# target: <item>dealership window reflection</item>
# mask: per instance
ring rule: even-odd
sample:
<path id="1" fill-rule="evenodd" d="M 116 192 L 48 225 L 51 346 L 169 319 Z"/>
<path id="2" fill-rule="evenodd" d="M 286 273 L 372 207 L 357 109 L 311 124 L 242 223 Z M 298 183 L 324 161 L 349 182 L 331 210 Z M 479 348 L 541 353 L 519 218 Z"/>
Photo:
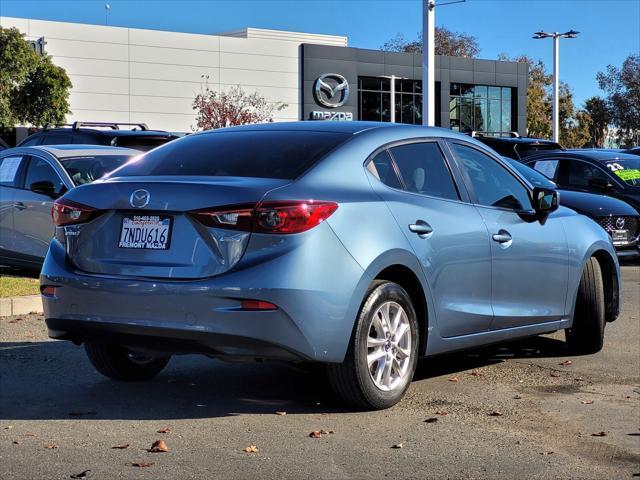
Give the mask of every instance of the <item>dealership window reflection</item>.
<path id="1" fill-rule="evenodd" d="M 467 133 L 473 131 L 489 132 L 501 135 L 514 130 L 512 119 L 512 87 L 505 87 L 451 83 L 450 88 L 450 101 L 449 105 L 450 117 L 450 128 L 454 130 Z"/>

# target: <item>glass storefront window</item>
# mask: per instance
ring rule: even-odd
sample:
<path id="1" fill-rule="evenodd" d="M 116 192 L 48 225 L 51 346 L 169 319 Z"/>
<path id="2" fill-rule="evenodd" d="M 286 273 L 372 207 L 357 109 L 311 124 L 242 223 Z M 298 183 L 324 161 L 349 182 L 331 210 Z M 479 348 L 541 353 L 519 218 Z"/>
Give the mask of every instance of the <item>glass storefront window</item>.
<path id="1" fill-rule="evenodd" d="M 390 121 L 391 95 L 389 78 L 367 77 L 359 77 L 359 120 L 382 121 Z M 421 112 L 422 108 L 421 81 L 408 79 L 395 79 L 395 86 L 396 92 L 395 107 L 396 123 L 418 124 L 422 122 Z"/>
<path id="2" fill-rule="evenodd" d="M 500 134 L 504 134 L 513 130 L 512 103 L 511 105 L 512 88 L 481 85 L 460 84 L 452 83 L 450 89 L 450 100 L 449 104 L 450 118 L 450 125 L 452 129 L 468 133 L 475 130 Z"/>

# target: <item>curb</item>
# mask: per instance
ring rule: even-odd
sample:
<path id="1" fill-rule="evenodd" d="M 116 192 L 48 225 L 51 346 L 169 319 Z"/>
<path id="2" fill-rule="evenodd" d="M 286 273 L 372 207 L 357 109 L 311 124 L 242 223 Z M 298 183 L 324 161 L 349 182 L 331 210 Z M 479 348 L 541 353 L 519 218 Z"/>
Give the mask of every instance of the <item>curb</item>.
<path id="1" fill-rule="evenodd" d="M 0 298 L 0 317 L 6 317 L 16 315 L 24 315 L 32 313 L 43 313 L 43 309 L 42 300 L 40 295 L 29 295 L 27 296 L 23 296 L 4 298 Z"/>

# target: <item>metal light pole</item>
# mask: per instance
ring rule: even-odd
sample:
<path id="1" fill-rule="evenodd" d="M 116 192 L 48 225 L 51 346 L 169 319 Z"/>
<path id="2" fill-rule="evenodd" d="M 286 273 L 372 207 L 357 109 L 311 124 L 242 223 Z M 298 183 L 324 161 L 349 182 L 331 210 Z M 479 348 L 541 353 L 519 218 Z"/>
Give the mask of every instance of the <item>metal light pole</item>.
<path id="1" fill-rule="evenodd" d="M 435 126 L 435 66 L 434 43 L 435 17 L 435 0 L 423 0 L 423 34 L 422 57 L 422 125 Z"/>
<path id="2" fill-rule="evenodd" d="M 559 140 L 559 38 L 576 38 L 579 32 L 571 30 L 562 34 L 557 32 L 550 33 L 542 31 L 535 32 L 532 38 L 536 39 L 553 38 L 553 93 L 552 116 L 552 140 L 557 143 Z"/>

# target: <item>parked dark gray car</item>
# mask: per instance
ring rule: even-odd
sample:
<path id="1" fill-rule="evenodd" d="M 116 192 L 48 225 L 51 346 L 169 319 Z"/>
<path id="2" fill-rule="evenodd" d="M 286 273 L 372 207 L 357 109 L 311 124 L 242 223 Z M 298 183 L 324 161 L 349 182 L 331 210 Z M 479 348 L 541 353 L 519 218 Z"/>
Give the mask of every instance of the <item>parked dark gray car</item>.
<path id="1" fill-rule="evenodd" d="M 76 186 L 89 183 L 107 174 L 141 152 L 132 149 L 91 145 L 58 145 L 50 146 L 21 147 L 0 151 L 0 264 L 31 270 L 39 270 L 41 266 L 54 230 L 51 218 L 52 201 Z"/>

